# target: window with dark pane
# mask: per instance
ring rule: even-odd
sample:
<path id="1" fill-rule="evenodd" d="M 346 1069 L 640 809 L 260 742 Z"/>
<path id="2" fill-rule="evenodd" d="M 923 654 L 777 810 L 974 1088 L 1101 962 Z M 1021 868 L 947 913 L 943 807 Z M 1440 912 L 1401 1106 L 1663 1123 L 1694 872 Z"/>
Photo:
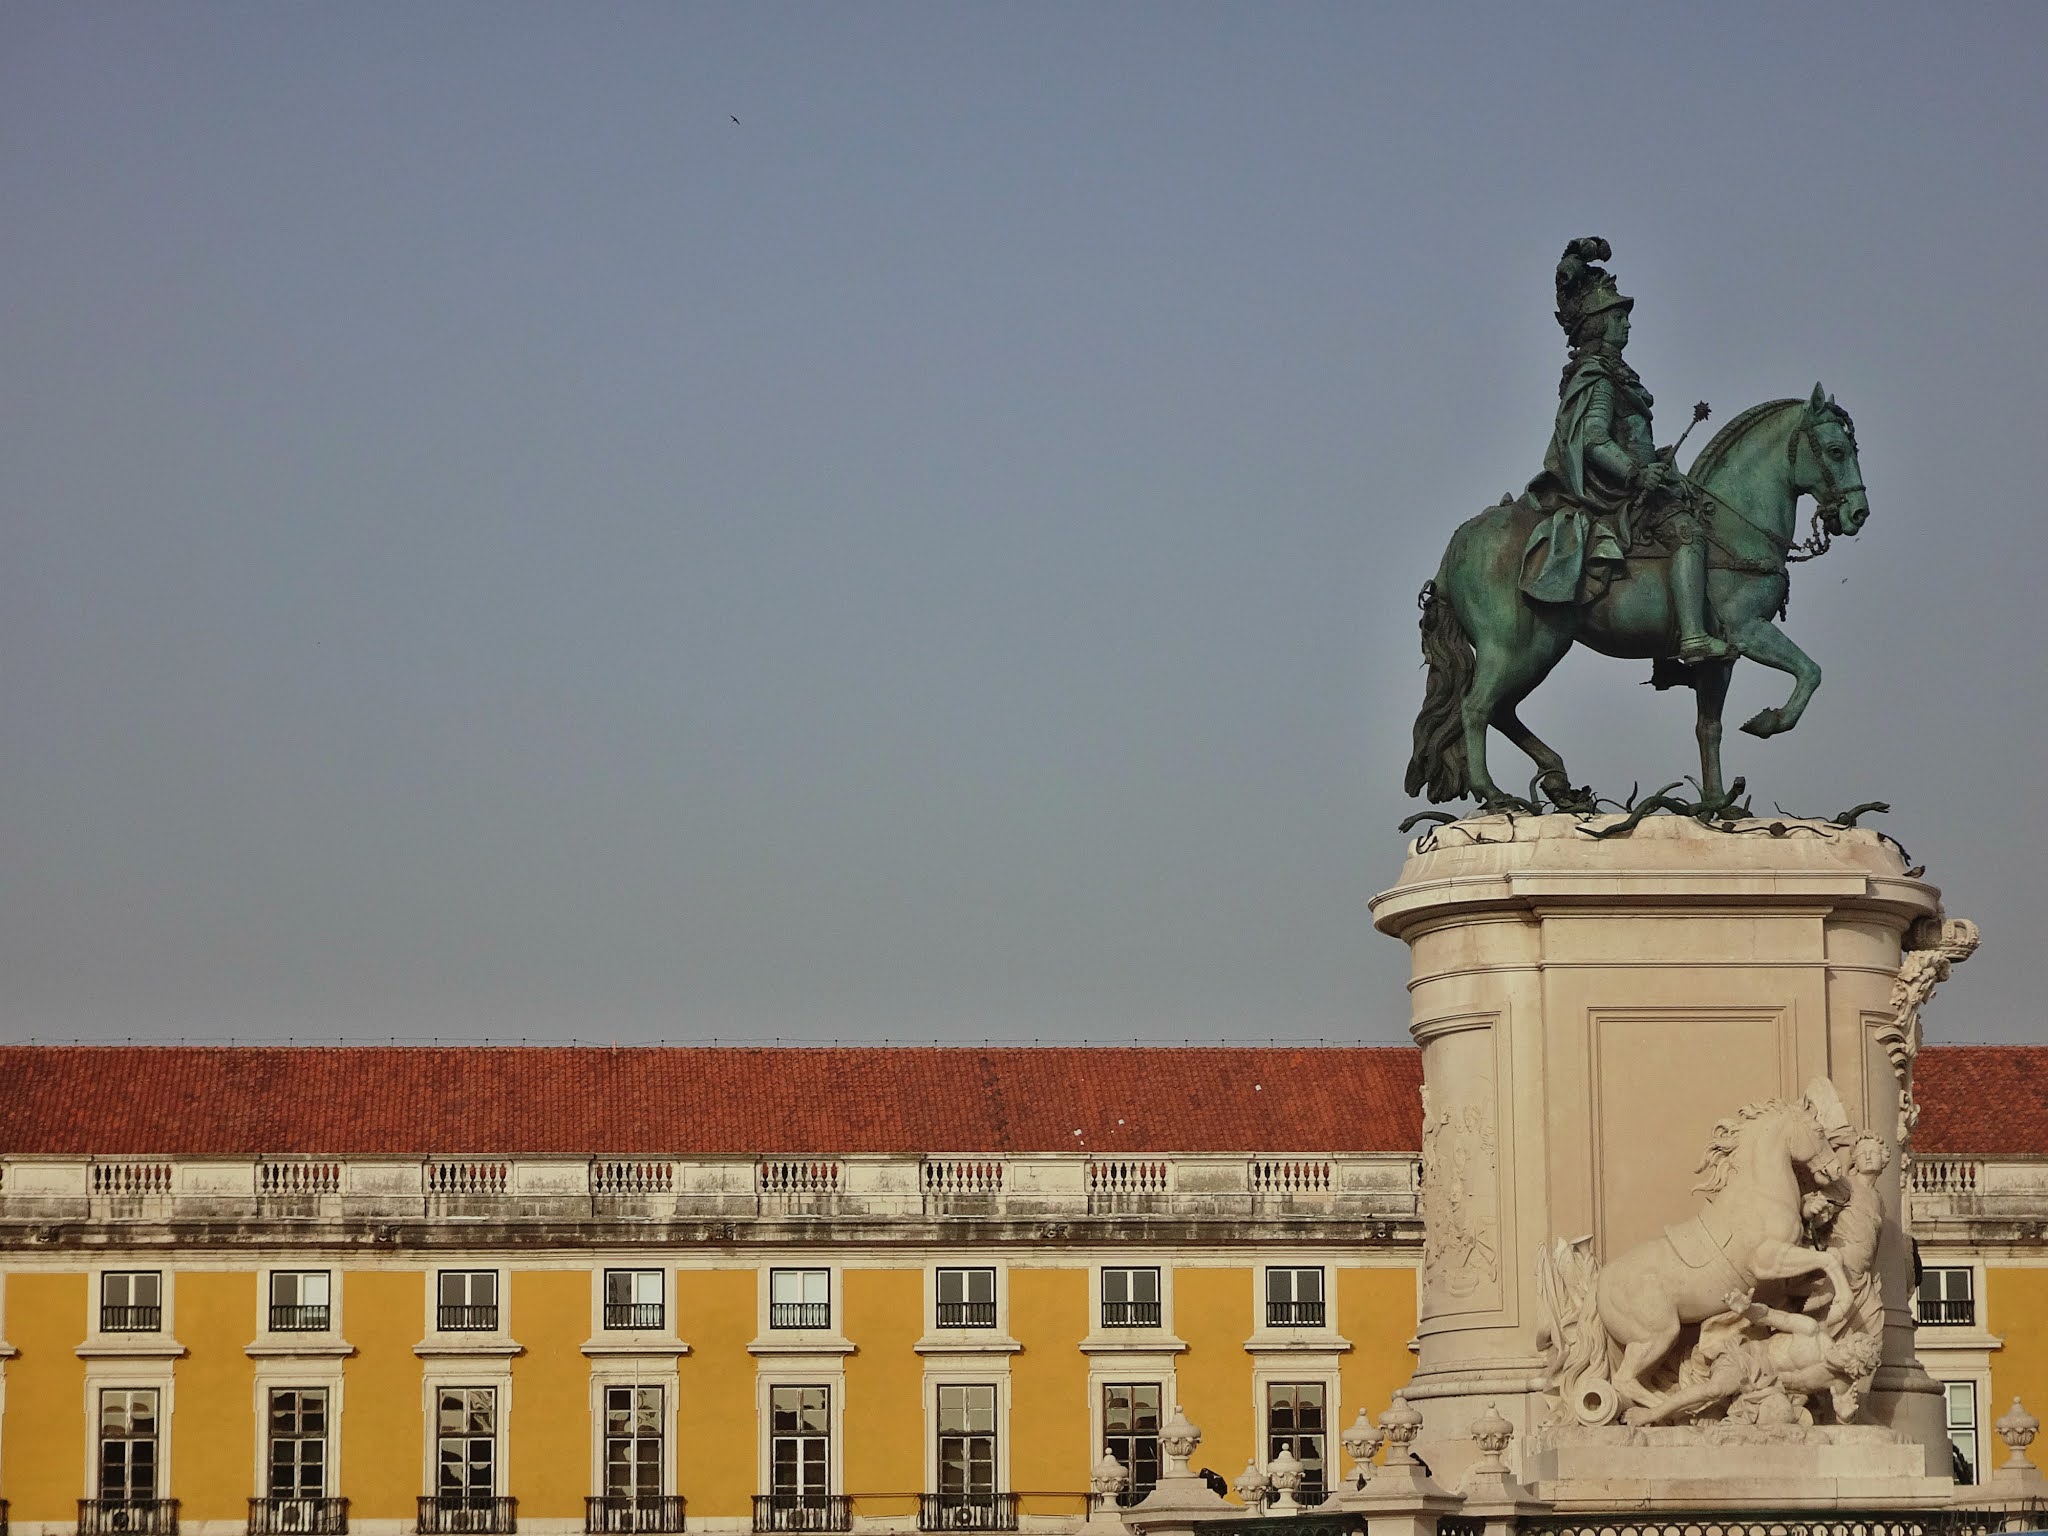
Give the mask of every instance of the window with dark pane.
<path id="1" fill-rule="evenodd" d="M 996 1427 L 995 1388 L 991 1385 L 969 1384 L 942 1384 L 937 1388 L 938 1460 L 939 1494 L 942 1500 L 961 1501 L 985 1500 L 994 1494 L 996 1483 Z"/>
<path id="2" fill-rule="evenodd" d="M 778 1386 L 770 1390 L 771 1492 L 778 1500 L 799 1501 L 823 1497 L 829 1493 L 829 1388 L 822 1386 Z"/>
<path id="3" fill-rule="evenodd" d="M 271 1498 L 318 1498 L 326 1495 L 327 1445 L 327 1393 L 325 1389 L 292 1388 L 271 1390 L 268 1401 L 268 1493 Z"/>
<path id="4" fill-rule="evenodd" d="M 1117 1502 L 1125 1506 L 1133 1505 L 1152 1491 L 1160 1475 L 1161 1386 L 1157 1383 L 1113 1384 L 1104 1385 L 1103 1417 L 1105 1449 L 1125 1468 L 1128 1481 Z"/>
<path id="5" fill-rule="evenodd" d="M 663 1391 L 659 1386 L 609 1386 L 605 1392 L 606 1496 L 616 1498 L 660 1495 L 662 1491 L 663 1431 Z"/>
<path id="6" fill-rule="evenodd" d="M 995 1271 L 991 1268 L 942 1268 L 937 1271 L 937 1326 L 948 1328 L 993 1328 L 996 1322 Z"/>
<path id="7" fill-rule="evenodd" d="M 159 1437 L 158 1394 L 154 1389 L 106 1389 L 100 1393 L 98 1496 L 102 1500 L 125 1501 L 156 1499 Z"/>
<path id="8" fill-rule="evenodd" d="M 1323 1383 L 1269 1384 L 1267 1388 L 1267 1463 L 1286 1449 L 1302 1464 L 1303 1476 L 1296 1498 L 1304 1505 L 1320 1504 L 1325 1497 L 1326 1389 Z"/>
<path id="9" fill-rule="evenodd" d="M 492 1496 L 496 1487 L 496 1391 L 492 1388 L 458 1387 L 440 1389 L 437 1394 L 437 1494 L 444 1499 L 459 1500 Z"/>

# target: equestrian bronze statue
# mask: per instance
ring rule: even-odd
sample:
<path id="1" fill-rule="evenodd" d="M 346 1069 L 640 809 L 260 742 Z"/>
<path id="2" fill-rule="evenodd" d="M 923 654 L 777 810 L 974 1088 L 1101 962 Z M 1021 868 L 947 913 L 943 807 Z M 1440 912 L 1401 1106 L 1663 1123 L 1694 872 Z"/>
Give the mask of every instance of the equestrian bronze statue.
<path id="1" fill-rule="evenodd" d="M 1542 471 L 1522 494 L 1487 509 L 1455 530 L 1436 575 L 1422 590 L 1422 642 L 1428 677 L 1405 788 L 1438 802 L 1473 797 L 1484 810 L 1540 808 L 1497 787 L 1486 765 L 1487 728 L 1496 727 L 1538 765 L 1537 790 L 1558 811 L 1592 811 L 1592 793 L 1572 786 L 1562 757 L 1521 722 L 1517 707 L 1577 641 L 1607 655 L 1649 659 L 1657 686 L 1688 685 L 1696 691 L 1701 807 L 1726 805 L 1720 759 L 1721 715 L 1734 662 L 1745 656 L 1794 678 L 1786 703 L 1757 713 L 1742 729 L 1765 738 L 1795 726 L 1820 681 L 1820 669 L 1774 622 L 1786 609 L 1790 564 L 1825 549 L 1829 537 L 1856 533 L 1868 516 L 1852 420 L 1817 383 L 1808 398 L 1767 401 L 1731 418 L 1684 472 L 1676 464 L 1677 446 L 1655 446 L 1651 394 L 1624 358 L 1633 304 L 1598 263 L 1612 257 L 1605 239 L 1573 240 L 1556 269 L 1557 319 L 1570 345 L 1553 433 Z M 1803 545 L 1794 538 L 1799 497 L 1814 498 L 1816 531 Z"/>

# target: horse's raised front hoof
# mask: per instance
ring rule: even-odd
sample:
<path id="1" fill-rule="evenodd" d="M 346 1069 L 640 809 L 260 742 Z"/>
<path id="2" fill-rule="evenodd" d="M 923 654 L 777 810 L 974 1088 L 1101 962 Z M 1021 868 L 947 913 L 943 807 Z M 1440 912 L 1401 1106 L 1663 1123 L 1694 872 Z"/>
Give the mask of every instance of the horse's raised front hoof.
<path id="1" fill-rule="evenodd" d="M 1744 732 L 1760 738 L 1768 738 L 1784 730 L 1782 711 L 1772 708 L 1767 708 L 1759 712 L 1743 724 L 1741 728 Z"/>

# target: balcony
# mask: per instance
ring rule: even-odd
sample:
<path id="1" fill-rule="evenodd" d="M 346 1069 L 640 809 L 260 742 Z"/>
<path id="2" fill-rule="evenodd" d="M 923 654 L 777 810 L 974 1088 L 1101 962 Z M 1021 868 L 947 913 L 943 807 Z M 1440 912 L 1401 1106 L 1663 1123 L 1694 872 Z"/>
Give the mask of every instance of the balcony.
<path id="1" fill-rule="evenodd" d="M 1921 1296 L 1916 1305 L 1916 1323 L 1920 1326 L 1972 1326 L 1975 1322 L 1974 1298 L 1970 1297 L 1944 1298 Z"/>
<path id="2" fill-rule="evenodd" d="M 996 1305 L 992 1301 L 941 1301 L 937 1303 L 937 1326 L 941 1328 L 993 1328 L 996 1324 Z"/>
<path id="3" fill-rule="evenodd" d="M 421 1536 L 507 1536 L 516 1531 L 517 1499 L 510 1496 L 458 1493 L 419 1496 L 417 1503 L 417 1530 Z"/>
<path id="4" fill-rule="evenodd" d="M 77 1501 L 77 1536 L 176 1536 L 179 1528 L 179 1501 L 175 1499 L 81 1499 Z"/>
<path id="5" fill-rule="evenodd" d="M 1161 1303 L 1157 1301 L 1104 1301 L 1102 1305 L 1102 1326 L 1106 1328 L 1152 1328 L 1160 1326 L 1162 1320 Z"/>
<path id="6" fill-rule="evenodd" d="M 982 1494 L 924 1494 L 920 1496 L 919 1527 L 920 1531 L 1016 1531 L 1018 1527 L 1016 1495 L 1009 1493 Z"/>
<path id="7" fill-rule="evenodd" d="M 341 1497 L 287 1497 L 251 1497 L 248 1501 L 247 1536 L 347 1536 L 349 1500 Z"/>
<path id="8" fill-rule="evenodd" d="M 586 1498 L 585 1536 L 647 1536 L 650 1532 L 670 1536 L 684 1531 L 685 1501 L 681 1495 L 598 1495 Z"/>
<path id="9" fill-rule="evenodd" d="M 845 1495 L 809 1494 L 756 1495 L 753 1502 L 753 1528 L 755 1532 L 848 1532 L 851 1528 L 850 1499 Z"/>
<path id="10" fill-rule="evenodd" d="M 464 1304 L 443 1304 L 437 1306 L 437 1328 L 443 1332 L 487 1332 L 497 1330 L 499 1310 L 496 1303 Z"/>
<path id="11" fill-rule="evenodd" d="M 330 1306 L 325 1303 L 311 1304 L 273 1304 L 269 1310 L 269 1327 L 272 1332 L 324 1332 L 330 1327 Z"/>
<path id="12" fill-rule="evenodd" d="M 604 1309 L 604 1327 L 609 1330 L 660 1330 L 664 1325 L 664 1304 L 660 1302 L 606 1302 Z"/>
<path id="13" fill-rule="evenodd" d="M 822 1329 L 830 1327 L 830 1305 L 826 1302 L 785 1302 L 770 1304 L 770 1327 L 774 1329 Z M 838 1529 L 838 1527 L 787 1527 L 791 1529 Z"/>
<path id="14" fill-rule="evenodd" d="M 103 1305 L 100 1310 L 100 1330 L 105 1333 L 157 1332 L 161 1330 L 162 1309 L 160 1304 L 146 1305 Z"/>
<path id="15" fill-rule="evenodd" d="M 1295 1327 L 1324 1327 L 1326 1314 L 1325 1302 L 1321 1300 L 1305 1300 L 1285 1301 L 1268 1299 L 1266 1310 L 1266 1325 L 1272 1328 Z"/>

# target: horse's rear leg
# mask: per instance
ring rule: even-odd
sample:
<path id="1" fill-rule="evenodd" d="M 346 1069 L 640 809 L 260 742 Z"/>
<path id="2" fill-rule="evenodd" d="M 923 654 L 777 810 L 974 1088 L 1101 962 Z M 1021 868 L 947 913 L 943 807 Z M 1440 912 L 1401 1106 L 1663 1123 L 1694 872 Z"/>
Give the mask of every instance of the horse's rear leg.
<path id="1" fill-rule="evenodd" d="M 1530 636 L 1517 634 L 1510 645 L 1475 636 L 1475 670 L 1472 683 L 1462 702 L 1462 721 L 1470 786 L 1484 810 L 1517 809 L 1535 812 L 1540 809 L 1516 796 L 1503 793 L 1492 780 L 1485 760 L 1487 725 L 1501 723 L 1501 714 L 1513 720 L 1513 703 L 1526 695 L 1549 667 L 1547 662 L 1538 671 L 1531 668 Z M 1563 763 L 1551 754 L 1561 770 Z"/>
<path id="2" fill-rule="evenodd" d="M 1596 807 L 1591 789 L 1572 787 L 1563 758 L 1520 720 L 1517 711 L 1518 701 L 1503 701 L 1495 711 L 1491 722 L 1534 761 L 1539 771 L 1541 788 L 1559 811 L 1591 813 Z"/>
<path id="3" fill-rule="evenodd" d="M 1731 637 L 1740 652 L 1765 665 L 1793 676 L 1795 686 L 1785 705 L 1760 711 L 1742 726 L 1743 731 L 1763 739 L 1794 728 L 1821 680 L 1821 668 L 1766 618 L 1757 618 L 1737 627 Z"/>
<path id="4" fill-rule="evenodd" d="M 1676 1342 L 1680 1328 L 1675 1311 L 1668 1325 L 1661 1325 L 1652 1337 L 1628 1343 L 1611 1379 L 1618 1394 L 1633 1406 L 1625 1416 L 1630 1423 L 1644 1422 L 1657 1413 L 1663 1400 L 1642 1383 L 1642 1374 L 1662 1361 Z"/>
<path id="5" fill-rule="evenodd" d="M 1719 808 L 1725 799 L 1721 753 L 1723 729 L 1722 713 L 1733 670 L 1733 660 L 1697 664 L 1692 670 L 1697 709 L 1696 732 L 1701 764 L 1701 797 L 1703 805 Z"/>

